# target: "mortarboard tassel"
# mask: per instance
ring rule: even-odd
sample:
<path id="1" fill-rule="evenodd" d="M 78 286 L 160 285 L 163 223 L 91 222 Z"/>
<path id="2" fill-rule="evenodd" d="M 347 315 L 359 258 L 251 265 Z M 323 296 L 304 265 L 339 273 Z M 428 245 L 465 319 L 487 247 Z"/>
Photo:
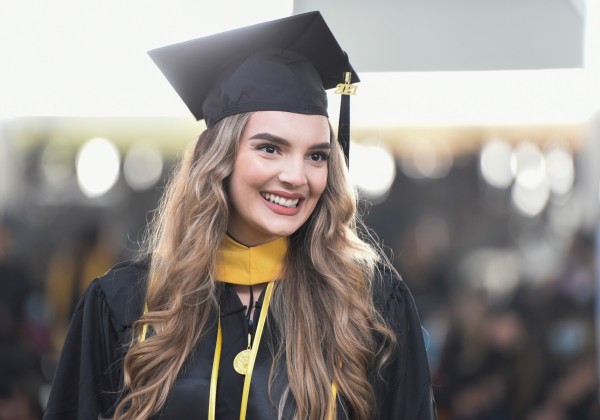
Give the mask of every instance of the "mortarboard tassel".
<path id="1" fill-rule="evenodd" d="M 357 87 L 351 84 L 351 72 L 345 72 L 344 75 L 345 79 L 345 83 L 338 84 L 335 93 L 341 94 L 341 101 L 338 131 L 338 140 L 343 150 L 347 167 L 349 168 L 350 133 L 350 95 L 355 95 Z"/>
<path id="2" fill-rule="evenodd" d="M 346 164 L 349 169 L 349 160 L 350 138 L 350 96 L 342 93 L 341 99 L 340 116 L 338 130 L 338 140 L 342 147 L 346 161 Z"/>

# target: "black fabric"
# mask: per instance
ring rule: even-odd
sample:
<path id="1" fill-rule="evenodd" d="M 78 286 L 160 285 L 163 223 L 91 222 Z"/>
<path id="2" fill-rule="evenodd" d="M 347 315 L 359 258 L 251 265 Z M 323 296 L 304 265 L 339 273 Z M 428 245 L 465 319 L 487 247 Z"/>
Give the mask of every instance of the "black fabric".
<path id="1" fill-rule="evenodd" d="M 146 269 L 139 265 L 121 265 L 91 284 L 82 298 L 73 317 L 52 389 L 44 419 L 94 419 L 111 416 L 117 403 L 122 396 L 119 392 L 122 386 L 122 361 L 131 338 L 131 324 L 142 314 Z M 382 273 L 374 282 L 374 298 L 377 306 L 397 334 L 398 348 L 393 359 L 378 376 L 374 371 L 370 379 L 374 386 L 377 400 L 377 419 L 429 420 L 435 418 L 431 394 L 431 382 L 420 322 L 411 294 L 403 282 L 389 273 Z M 247 346 L 247 323 L 244 309 L 234 289 L 226 285 L 221 292 L 221 315 L 223 342 L 217 394 L 217 419 L 238 419 L 244 377 L 233 370 L 233 357 Z M 202 419 L 207 417 L 210 380 L 216 337 L 216 321 L 197 344 L 169 395 L 167 403 L 156 419 Z M 277 414 L 267 391 L 271 362 L 271 349 L 277 338 L 268 317 L 267 323 L 254 369 L 248 407 L 247 418 L 264 420 L 277 419 Z M 286 381 L 285 373 L 279 368 L 277 380 L 273 387 L 276 401 Z M 338 398 L 338 419 L 346 418 L 343 402 Z M 254 316 L 256 322 L 262 303 L 261 295 Z"/>
<path id="2" fill-rule="evenodd" d="M 344 72 L 352 72 L 352 84 L 360 80 L 322 16 L 319 12 L 309 12 L 212 35 L 155 49 L 147 52 L 197 119 L 206 118 L 208 127 L 226 116 L 241 112 L 272 110 L 306 113 L 323 114 L 323 89 L 330 89 L 344 82 Z M 274 59 L 251 60 L 252 65 L 236 69 L 249 57 L 261 53 L 266 50 L 284 50 L 296 57 L 303 57 L 302 61 Z M 286 75 L 281 65 L 288 67 Z"/>
<path id="3" fill-rule="evenodd" d="M 328 116 L 327 109 L 327 96 L 319 75 L 312 64 L 303 56 L 293 51 L 281 49 L 268 49 L 262 50 L 231 66 L 220 76 L 207 96 L 203 104 L 203 115 L 209 128 L 224 117 L 247 112 L 262 111 L 283 111 L 303 114 Z"/>

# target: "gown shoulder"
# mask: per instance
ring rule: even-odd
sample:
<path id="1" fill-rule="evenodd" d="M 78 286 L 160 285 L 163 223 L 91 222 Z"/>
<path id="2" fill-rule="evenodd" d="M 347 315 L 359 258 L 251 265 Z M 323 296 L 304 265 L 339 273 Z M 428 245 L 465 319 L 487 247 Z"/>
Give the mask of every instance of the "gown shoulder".
<path id="1" fill-rule="evenodd" d="M 110 417 L 120 397 L 123 386 L 122 373 L 122 362 L 132 338 L 131 325 L 142 315 L 147 269 L 146 263 L 127 262 L 118 264 L 102 276 L 92 281 L 80 299 L 72 317 L 68 333 L 64 343 L 44 417 L 44 419 L 93 419 Z"/>
<path id="2" fill-rule="evenodd" d="M 372 286 L 374 303 L 382 318 L 395 335 L 396 344 L 389 360 L 373 374 L 379 419 L 400 419 L 429 420 L 436 419 L 435 403 L 433 398 L 431 377 L 424 338 L 424 332 L 413 297 L 407 285 L 394 270 L 379 265 Z"/>
<path id="3" fill-rule="evenodd" d="M 92 289 L 106 304 L 116 326 L 123 328 L 129 328 L 140 316 L 143 310 L 143 301 L 145 293 L 148 266 L 146 262 L 128 262 L 120 263 L 112 267 L 107 273 L 95 280 L 96 285 Z"/>

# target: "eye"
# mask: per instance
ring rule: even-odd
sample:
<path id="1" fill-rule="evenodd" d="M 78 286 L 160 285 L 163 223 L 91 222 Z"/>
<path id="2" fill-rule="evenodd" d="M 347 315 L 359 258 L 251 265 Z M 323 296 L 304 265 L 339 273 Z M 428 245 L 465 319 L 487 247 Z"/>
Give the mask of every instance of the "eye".
<path id="1" fill-rule="evenodd" d="M 275 146 L 271 144 L 262 144 L 257 147 L 257 149 L 262 151 L 268 154 L 274 154 L 278 152 L 278 148 Z"/>
<path id="2" fill-rule="evenodd" d="M 315 152 L 308 155 L 309 159 L 312 161 L 318 162 L 327 161 L 329 158 L 329 154 L 325 152 L 319 151 L 320 152 Z"/>

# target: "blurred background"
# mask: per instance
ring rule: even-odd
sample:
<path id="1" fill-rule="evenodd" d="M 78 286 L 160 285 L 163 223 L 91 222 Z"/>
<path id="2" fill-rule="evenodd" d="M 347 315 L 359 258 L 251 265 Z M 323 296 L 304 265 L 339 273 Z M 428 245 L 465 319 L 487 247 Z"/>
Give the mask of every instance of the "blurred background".
<path id="1" fill-rule="evenodd" d="M 377 0 L 368 2 L 333 0 L 194 1 L 190 0 L 105 2 L 57 0 L 50 2 L 4 1 L 0 18 L 0 397 L 0 419 L 40 419 L 71 314 L 86 284 L 115 263 L 132 257 L 175 161 L 205 127 L 192 116 L 145 53 L 150 49 L 224 30 L 311 10 L 321 10 L 363 80 L 352 102 L 351 176 L 363 199 L 361 211 L 386 248 L 415 296 L 425 330 L 440 419 L 506 419 L 551 420 L 600 418 L 598 383 L 598 249 L 600 157 L 600 6 L 596 0 Z M 340 97 L 329 97 L 334 127 Z"/>

